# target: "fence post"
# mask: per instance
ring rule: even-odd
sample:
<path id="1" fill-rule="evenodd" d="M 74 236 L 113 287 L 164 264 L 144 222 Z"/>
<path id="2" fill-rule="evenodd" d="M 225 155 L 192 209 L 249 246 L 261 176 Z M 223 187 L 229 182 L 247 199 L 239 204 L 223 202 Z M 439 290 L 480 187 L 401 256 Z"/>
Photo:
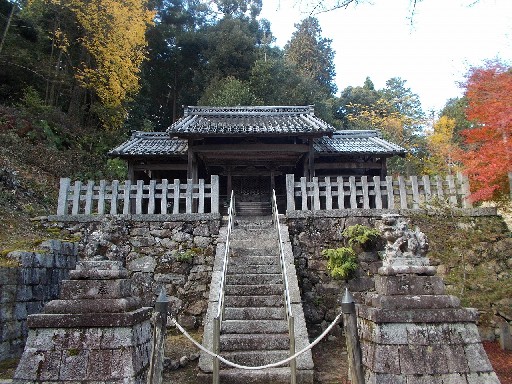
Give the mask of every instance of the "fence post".
<path id="1" fill-rule="evenodd" d="M 347 348 L 350 379 L 352 384 L 364 384 L 364 378 L 362 366 L 362 357 L 358 334 L 357 327 L 357 315 L 356 315 L 354 299 L 348 289 L 346 288 L 341 304 L 343 315 L 343 322 Z"/>
<path id="2" fill-rule="evenodd" d="M 461 186 L 461 190 L 462 198 L 461 196 L 462 203 L 462 207 L 465 208 L 472 208 L 472 203 L 469 199 L 469 197 L 471 193 L 470 191 L 469 178 L 465 175 L 461 173 L 457 173 L 457 176 L 459 180 L 459 182 Z M 512 183 L 512 178 L 511 181 Z"/>
<path id="3" fill-rule="evenodd" d="M 169 302 L 163 287 L 155 303 L 154 313 L 155 323 L 153 334 L 153 347 L 151 357 L 149 370 L 147 378 L 147 384 L 162 384 L 162 377 L 164 354 L 164 346 L 166 330 L 168 307 Z"/>
<path id="4" fill-rule="evenodd" d="M 219 208 L 219 176 L 217 175 L 212 175 L 211 178 L 211 213 L 218 213 L 220 212 Z"/>
<path id="5" fill-rule="evenodd" d="M 295 209 L 295 188 L 294 175 L 292 174 L 287 174 L 286 177 L 286 182 L 287 204 L 287 211 L 294 211 Z"/>
<path id="6" fill-rule="evenodd" d="M 68 193 L 70 186 L 70 179 L 68 178 L 61 178 L 60 181 L 60 187 L 59 191 L 58 204 L 57 215 L 63 215 L 67 214 L 68 202 Z"/>

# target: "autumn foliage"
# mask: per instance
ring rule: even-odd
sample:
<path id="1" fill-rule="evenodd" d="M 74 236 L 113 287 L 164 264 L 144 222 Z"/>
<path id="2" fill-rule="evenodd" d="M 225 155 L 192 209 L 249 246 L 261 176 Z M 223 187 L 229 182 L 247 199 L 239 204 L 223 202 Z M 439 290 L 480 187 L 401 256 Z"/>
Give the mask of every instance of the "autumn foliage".
<path id="1" fill-rule="evenodd" d="M 493 63 L 481 68 L 473 69 L 470 73 L 467 84 L 466 95 L 468 102 L 466 113 L 468 120 L 474 122 L 474 127 L 463 131 L 462 134 L 465 139 L 465 149 L 460 157 L 466 171 L 470 178 L 472 186 L 472 196 L 475 201 L 496 199 L 508 193 L 508 173 L 512 171 L 512 70 L 499 63 Z"/>

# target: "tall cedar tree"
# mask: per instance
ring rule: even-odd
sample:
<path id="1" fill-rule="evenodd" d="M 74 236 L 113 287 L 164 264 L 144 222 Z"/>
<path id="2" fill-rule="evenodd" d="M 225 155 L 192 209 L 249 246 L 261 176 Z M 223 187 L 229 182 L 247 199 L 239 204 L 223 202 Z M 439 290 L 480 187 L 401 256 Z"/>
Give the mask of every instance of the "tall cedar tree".
<path id="1" fill-rule="evenodd" d="M 466 90 L 468 105 L 466 112 L 468 120 L 475 122 L 475 127 L 462 131 L 467 147 L 460 159 L 463 163 L 473 185 L 473 199 L 477 201 L 497 199 L 508 191 L 508 172 L 512 172 L 512 69 L 498 62 L 488 64 L 484 67 L 474 69 L 470 72 Z"/>
<path id="2" fill-rule="evenodd" d="M 300 23 L 295 25 L 296 29 L 291 38 L 285 47 L 285 56 L 287 60 L 295 66 L 302 76 L 314 80 L 321 89 L 329 96 L 334 94 L 337 90 L 334 79 L 335 77 L 335 67 L 333 61 L 335 53 L 331 47 L 332 40 L 321 36 L 321 29 L 318 20 L 313 17 L 308 17 Z"/>

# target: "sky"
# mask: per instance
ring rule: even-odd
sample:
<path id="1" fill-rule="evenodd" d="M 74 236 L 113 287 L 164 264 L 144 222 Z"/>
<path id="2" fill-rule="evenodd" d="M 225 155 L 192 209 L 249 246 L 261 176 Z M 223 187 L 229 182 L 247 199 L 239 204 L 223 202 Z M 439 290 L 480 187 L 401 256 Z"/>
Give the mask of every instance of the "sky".
<path id="1" fill-rule="evenodd" d="M 315 15 L 320 22 L 323 37 L 332 39 L 332 47 L 335 51 L 336 82 L 339 92 L 348 86 L 362 86 L 366 77 L 370 77 L 377 89 L 383 88 L 387 79 L 399 77 L 407 81 L 406 85 L 419 96 L 425 112 L 441 110 L 448 99 L 461 96 L 463 92 L 460 85 L 471 66 L 480 66 L 488 60 L 498 58 L 512 66 L 512 0 L 418 0 L 411 23 L 411 8 L 409 0 L 371 0 L 366 3 Z M 263 0 L 262 17 L 271 21 L 271 29 L 276 38 L 276 45 L 283 47 L 290 38 L 295 29 L 294 25 L 309 15 L 310 7 L 314 0 L 292 0 Z"/>

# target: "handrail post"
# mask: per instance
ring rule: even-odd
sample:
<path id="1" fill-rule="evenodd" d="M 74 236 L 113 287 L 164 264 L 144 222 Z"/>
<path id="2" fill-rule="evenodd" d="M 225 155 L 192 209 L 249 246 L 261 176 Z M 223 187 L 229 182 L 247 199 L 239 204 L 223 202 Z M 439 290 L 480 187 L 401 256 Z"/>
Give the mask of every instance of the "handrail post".
<path id="1" fill-rule="evenodd" d="M 289 331 L 290 347 L 290 356 L 293 356 L 295 353 L 295 340 L 294 321 L 294 317 L 289 315 L 288 320 Z M 290 361 L 290 372 L 291 376 L 290 381 L 291 384 L 296 384 L 297 368 L 296 358 L 295 358 Z"/>
<path id="2" fill-rule="evenodd" d="M 218 355 L 220 351 L 220 320 L 219 315 L 213 319 L 213 352 Z M 219 376 L 220 366 L 218 357 L 213 357 L 213 379 L 212 384 L 220 384 L 220 378 Z"/>
<path id="3" fill-rule="evenodd" d="M 362 366 L 362 356 L 358 334 L 357 327 L 357 318 L 354 300 L 348 288 L 346 288 L 341 304 L 343 315 L 343 322 L 347 348 L 350 380 L 352 384 L 364 384 L 364 378 Z"/>
<path id="4" fill-rule="evenodd" d="M 166 330 L 168 309 L 169 301 L 163 288 L 162 289 L 155 303 L 154 311 L 155 323 L 153 334 L 153 348 L 151 356 L 149 371 L 147 377 L 147 384 L 162 384 L 162 377 L 164 354 L 164 347 Z"/>

